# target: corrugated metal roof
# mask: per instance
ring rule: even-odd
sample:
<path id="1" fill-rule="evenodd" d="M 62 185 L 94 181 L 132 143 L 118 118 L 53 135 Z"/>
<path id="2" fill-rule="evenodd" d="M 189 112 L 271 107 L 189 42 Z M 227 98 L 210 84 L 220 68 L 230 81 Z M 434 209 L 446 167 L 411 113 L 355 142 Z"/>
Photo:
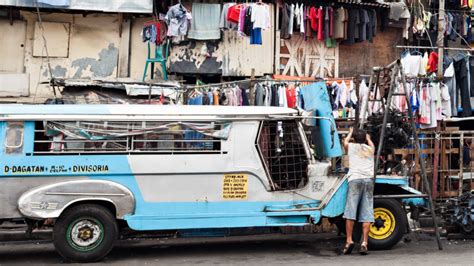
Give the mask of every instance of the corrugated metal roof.
<path id="1" fill-rule="evenodd" d="M 38 6 L 44 8 L 53 8 L 77 10 L 84 10 L 108 12 L 144 13 L 153 13 L 153 0 L 115 0 L 111 1 L 97 0 L 66 0 L 62 1 L 54 0 L 42 0 L 38 2 Z M 37 0 L 0 0 L 0 6 L 34 7 L 36 7 Z M 69 3 L 69 5 L 64 5 L 64 3 Z M 60 4 L 59 6 L 54 4 Z"/>

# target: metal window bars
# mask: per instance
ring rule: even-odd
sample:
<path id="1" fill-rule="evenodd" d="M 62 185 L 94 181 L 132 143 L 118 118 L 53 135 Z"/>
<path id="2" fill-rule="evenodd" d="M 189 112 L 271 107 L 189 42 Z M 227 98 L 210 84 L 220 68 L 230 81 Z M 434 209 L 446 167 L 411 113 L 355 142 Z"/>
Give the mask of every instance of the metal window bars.
<path id="1" fill-rule="evenodd" d="M 58 122 L 36 122 L 34 153 L 36 155 L 65 154 L 93 154 L 116 153 L 164 153 L 168 154 L 195 153 L 220 153 L 224 152 L 221 148 L 221 141 L 228 138 L 231 123 L 203 122 L 167 122 L 145 121 L 108 121 L 104 122 L 88 121 L 66 122 L 56 121 Z"/>
<path id="2" fill-rule="evenodd" d="M 257 144 L 263 160 L 272 185 L 274 190 L 288 190 L 302 188 L 308 183 L 308 176 L 307 169 L 309 161 L 306 155 L 303 142 L 296 121 L 286 120 L 282 121 L 263 121 Z"/>

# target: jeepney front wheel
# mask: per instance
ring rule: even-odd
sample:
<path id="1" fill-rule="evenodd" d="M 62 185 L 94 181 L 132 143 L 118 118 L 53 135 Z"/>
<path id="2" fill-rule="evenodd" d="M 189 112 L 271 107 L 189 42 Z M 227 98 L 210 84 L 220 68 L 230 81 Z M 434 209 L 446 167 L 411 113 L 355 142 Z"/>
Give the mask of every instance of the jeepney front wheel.
<path id="1" fill-rule="evenodd" d="M 118 227 L 114 216 L 108 209 L 102 206 L 91 204 L 85 204 L 73 207 L 65 211 L 58 219 L 55 224 L 53 231 L 53 241 L 56 251 L 67 260 L 77 262 L 92 262 L 100 260 L 106 256 L 111 250 L 118 236 Z"/>
<path id="2" fill-rule="evenodd" d="M 375 222 L 370 226 L 368 243 L 369 245 L 369 249 L 376 250 L 383 250 L 391 248 L 401 241 L 405 233 L 407 225 L 407 218 L 400 202 L 392 199 L 378 199 L 374 201 L 374 218 Z M 353 232 L 353 240 L 356 242 L 360 242 L 362 234 L 362 223 L 356 223 Z M 342 233 L 346 233 L 344 220 L 337 222 L 336 224 L 338 228 Z"/>

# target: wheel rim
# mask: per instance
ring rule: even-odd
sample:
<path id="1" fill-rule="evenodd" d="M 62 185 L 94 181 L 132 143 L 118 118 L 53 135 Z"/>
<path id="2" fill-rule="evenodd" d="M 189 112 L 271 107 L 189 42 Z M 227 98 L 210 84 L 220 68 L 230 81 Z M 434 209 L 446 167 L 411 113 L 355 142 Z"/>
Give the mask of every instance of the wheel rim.
<path id="1" fill-rule="evenodd" d="M 385 208 L 374 208 L 374 223 L 370 226 L 369 235 L 372 239 L 380 240 L 388 238 L 394 231 L 396 225 L 396 221 L 392 212 Z"/>
<path id="2" fill-rule="evenodd" d="M 93 218 L 80 218 L 71 223 L 68 227 L 66 238 L 69 245 L 76 250 L 85 252 L 93 250 L 98 247 L 101 243 L 104 237 L 104 231 L 102 223 L 97 220 Z"/>

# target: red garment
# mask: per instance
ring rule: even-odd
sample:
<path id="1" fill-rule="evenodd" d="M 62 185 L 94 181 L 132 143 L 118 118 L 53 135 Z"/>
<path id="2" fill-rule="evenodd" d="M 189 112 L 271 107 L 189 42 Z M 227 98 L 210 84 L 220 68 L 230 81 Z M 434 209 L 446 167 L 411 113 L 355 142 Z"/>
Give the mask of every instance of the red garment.
<path id="1" fill-rule="evenodd" d="M 317 12 L 315 7 L 311 7 L 310 9 L 308 18 L 309 18 L 311 25 L 311 29 L 316 32 L 318 31 L 318 17 Z"/>
<path id="2" fill-rule="evenodd" d="M 242 7 L 242 5 L 240 4 L 236 5 L 234 5 L 230 7 L 229 7 L 227 15 L 227 21 L 235 23 L 239 23 L 240 18 L 240 14 Z"/>
<path id="3" fill-rule="evenodd" d="M 318 26 L 317 35 L 317 39 L 320 41 L 324 41 L 324 34 L 323 30 L 324 26 L 324 13 L 322 7 L 318 8 L 317 11 Z"/>
<path id="4" fill-rule="evenodd" d="M 289 108 L 295 108 L 296 106 L 297 99 L 296 98 L 296 91 L 294 87 L 292 86 L 288 86 L 286 89 L 287 104 Z"/>
<path id="5" fill-rule="evenodd" d="M 438 63 L 438 54 L 435 52 L 431 52 L 429 56 L 428 65 L 427 63 L 426 69 L 428 73 L 432 73 L 437 71 Z"/>

